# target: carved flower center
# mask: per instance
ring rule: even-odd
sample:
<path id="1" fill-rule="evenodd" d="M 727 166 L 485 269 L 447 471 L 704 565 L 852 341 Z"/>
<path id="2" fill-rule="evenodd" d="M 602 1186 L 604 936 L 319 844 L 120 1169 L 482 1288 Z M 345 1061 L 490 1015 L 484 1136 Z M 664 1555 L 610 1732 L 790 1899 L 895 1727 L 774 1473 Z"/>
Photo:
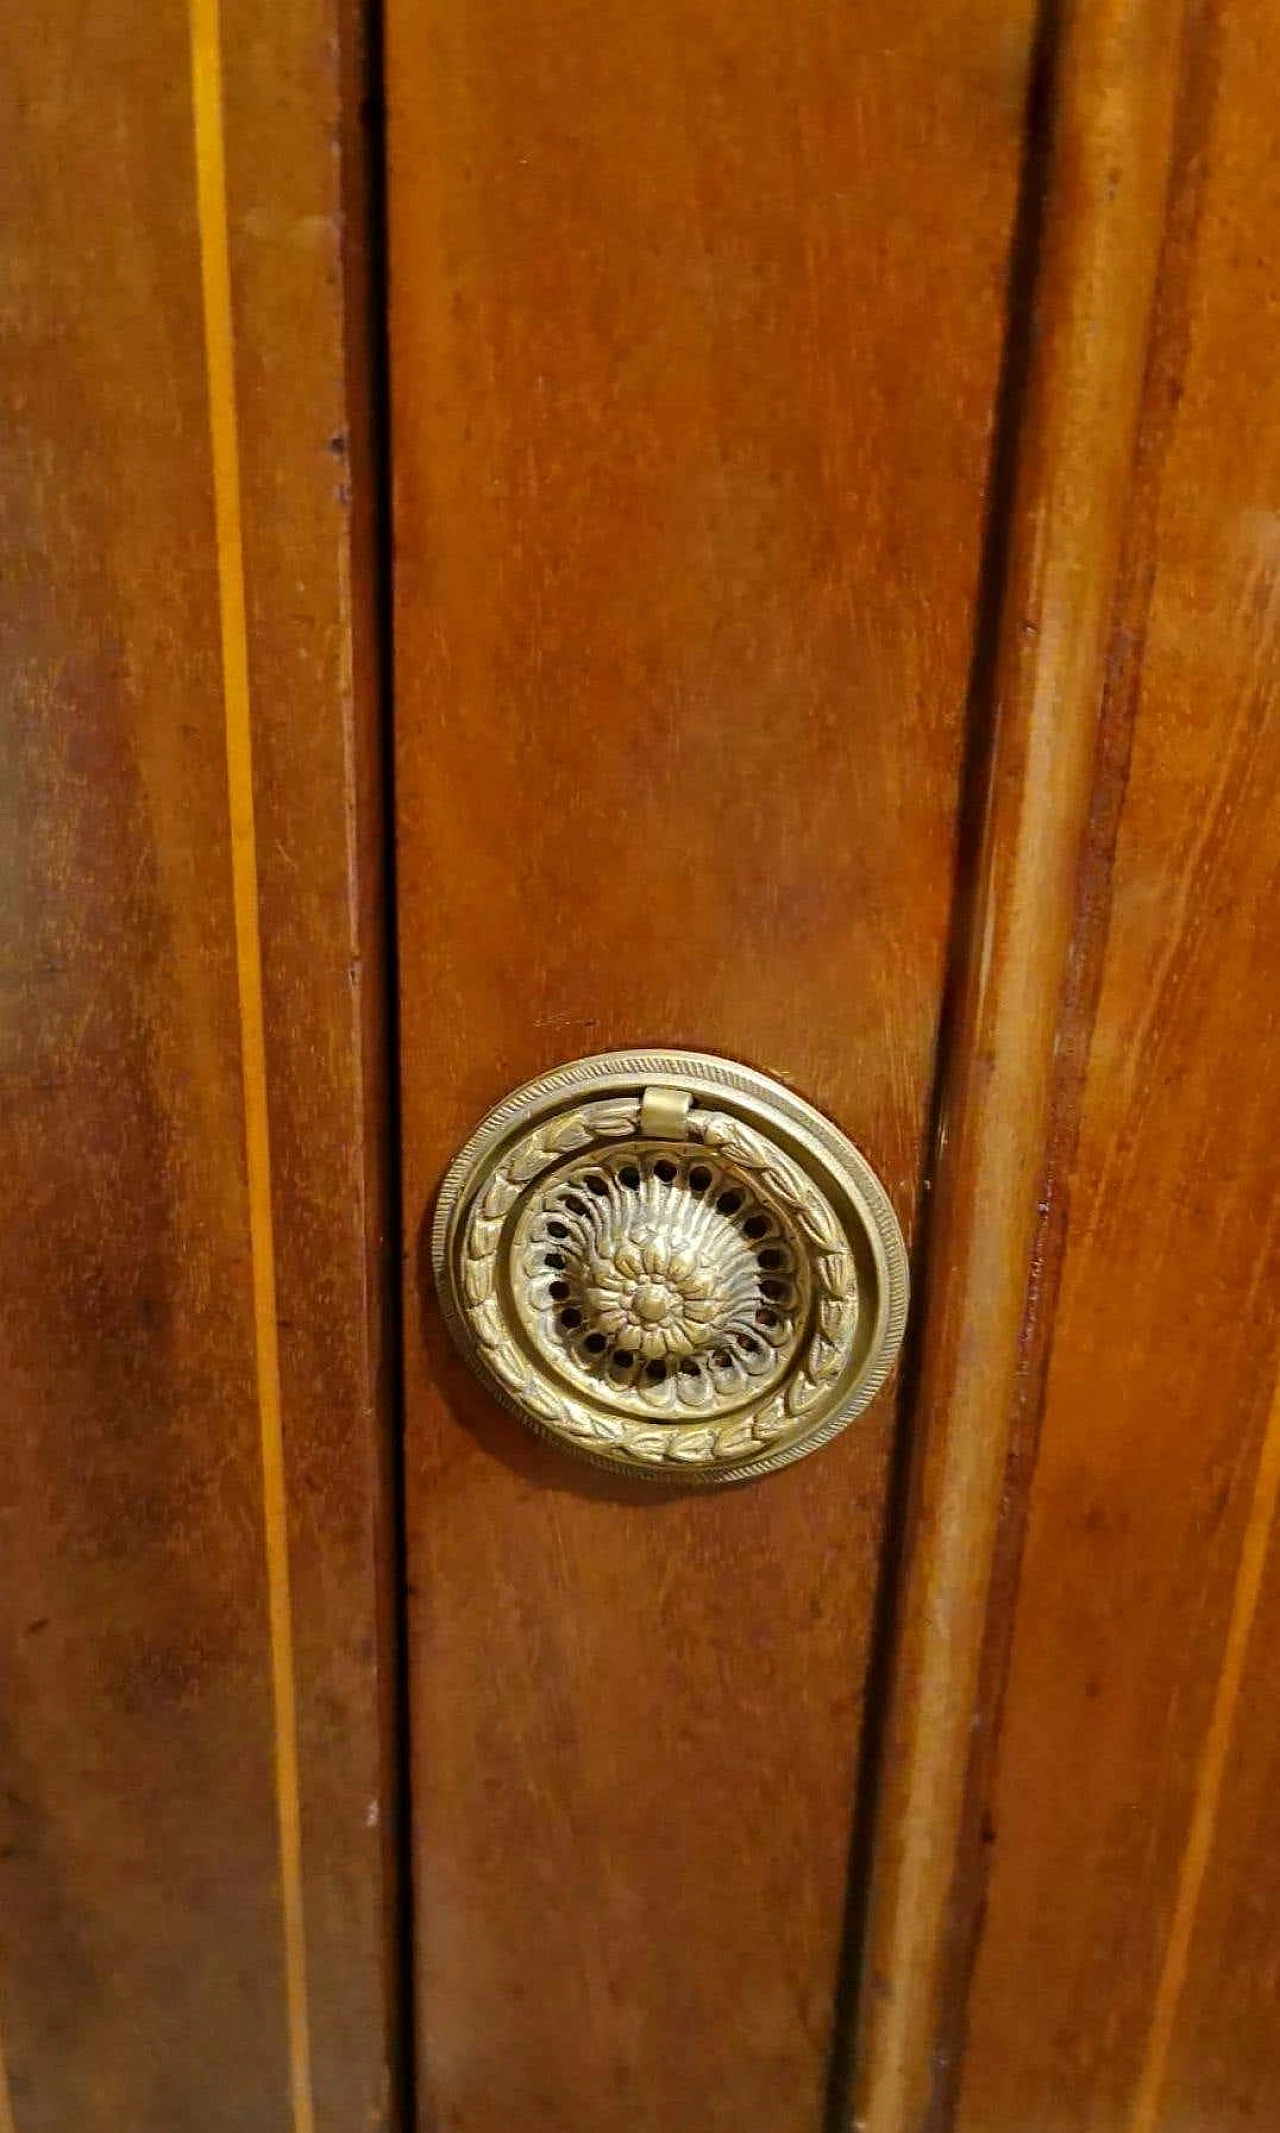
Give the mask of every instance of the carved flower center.
<path id="1" fill-rule="evenodd" d="M 636 1315 L 646 1324 L 658 1325 L 678 1311 L 681 1303 L 680 1297 L 663 1283 L 647 1282 L 639 1285 L 634 1294 L 633 1307 Z"/>
<path id="2" fill-rule="evenodd" d="M 637 1407 L 729 1411 L 745 1399 L 759 1397 L 784 1369 L 802 1337 L 810 1292 L 803 1251 L 788 1219 L 751 1175 L 727 1165 L 696 1145 L 629 1143 L 560 1171 L 535 1193 L 521 1222 L 516 1302 L 537 1348 L 573 1380 L 603 1381 L 611 1402 Z"/>
<path id="3" fill-rule="evenodd" d="M 651 1222 L 620 1234 L 615 1223 L 608 1225 L 587 1265 L 582 1301 L 593 1328 L 633 1346 L 649 1361 L 668 1354 L 686 1354 L 712 1340 L 732 1308 L 732 1283 L 712 1252 L 700 1251 L 679 1233 L 663 1236 Z"/>

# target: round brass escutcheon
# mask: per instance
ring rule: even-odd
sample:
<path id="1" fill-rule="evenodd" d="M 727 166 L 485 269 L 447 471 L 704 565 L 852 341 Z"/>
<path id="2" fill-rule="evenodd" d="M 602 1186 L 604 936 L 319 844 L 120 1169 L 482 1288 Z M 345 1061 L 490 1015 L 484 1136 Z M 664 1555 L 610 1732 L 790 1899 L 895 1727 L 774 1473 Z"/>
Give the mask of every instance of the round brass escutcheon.
<path id="1" fill-rule="evenodd" d="M 437 1290 L 455 1342 L 498 1399 L 534 1430 L 598 1465 L 704 1485 L 760 1476 L 816 1450 L 862 1412 L 886 1378 L 901 1344 L 908 1304 L 907 1260 L 899 1225 L 880 1181 L 854 1145 L 814 1108 L 766 1075 L 709 1054 L 668 1051 L 605 1054 L 573 1062 L 512 1093 L 490 1113 L 453 1162 L 439 1194 L 432 1243 Z"/>

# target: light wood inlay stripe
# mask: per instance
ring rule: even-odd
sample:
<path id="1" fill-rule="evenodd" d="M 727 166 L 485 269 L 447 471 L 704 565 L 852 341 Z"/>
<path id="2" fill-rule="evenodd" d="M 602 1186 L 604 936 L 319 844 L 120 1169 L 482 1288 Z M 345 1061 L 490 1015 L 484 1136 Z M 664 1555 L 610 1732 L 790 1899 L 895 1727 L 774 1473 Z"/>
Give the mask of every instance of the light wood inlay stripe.
<path id="1" fill-rule="evenodd" d="M 235 937 L 241 1040 L 246 1159 L 272 1678 L 290 2077 L 294 2133 L 314 2133 L 301 1849 L 301 1826 L 285 1476 L 279 1364 L 258 891 L 253 795 L 251 718 L 226 190 L 219 0 L 189 0 L 197 194 L 215 514 Z"/>
<path id="2" fill-rule="evenodd" d="M 1277 1386 L 1268 1418 L 1234 1587 L 1230 1617 L 1214 1703 L 1198 1766 L 1192 1812 L 1180 1867 L 1173 1915 L 1154 2001 L 1152 2018 L 1131 2119 L 1131 2133 L 1155 2133 L 1176 2017 L 1186 1977 L 1199 1903 L 1212 1848 L 1216 1820 L 1244 1669 L 1280 1493 L 1280 1390 Z"/>

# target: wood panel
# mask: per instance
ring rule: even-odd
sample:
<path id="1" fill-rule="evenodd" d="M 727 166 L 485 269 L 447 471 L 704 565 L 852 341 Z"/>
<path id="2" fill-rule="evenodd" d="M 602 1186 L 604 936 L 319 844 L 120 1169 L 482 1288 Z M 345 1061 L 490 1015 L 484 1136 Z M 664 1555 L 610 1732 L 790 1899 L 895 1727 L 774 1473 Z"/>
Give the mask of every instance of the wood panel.
<path id="1" fill-rule="evenodd" d="M 981 1746 L 989 1612 L 1000 1587 L 998 1540 L 1013 1447 L 1037 1382 L 1037 1350 L 1053 1308 L 1051 1237 L 1064 1118 L 1061 1032 L 1071 972 L 1076 897 L 1090 820 L 1098 725 L 1160 252 L 1179 73 L 1178 15 L 1170 0 L 1087 0 L 1046 21 L 1046 107 L 1027 170 L 1032 303 L 1015 323 L 1010 374 L 1025 369 L 1026 391 L 1006 401 L 1006 441 L 1017 467 L 990 697 L 975 698 L 974 766 L 988 733 L 971 886 L 957 925 L 957 978 L 943 1079 L 928 1255 L 917 1336 L 922 1364 L 910 1419 L 918 1442 L 911 1480 L 907 1549 L 880 1770 L 852 2121 L 877 2133 L 912 2133 L 948 2122 L 953 1978 L 963 1927 L 973 1761 Z"/>
<path id="2" fill-rule="evenodd" d="M 368 516 L 367 444 L 358 427 L 353 475 L 345 433 L 366 398 L 358 263 L 342 228 L 361 188 L 356 22 L 317 0 L 228 6 L 223 85 L 216 11 L 160 5 L 137 22 L 97 0 L 2 17 L 11 225 L 4 269 L 7 409 L 4 791 L 3 1138 L 7 1186 L 0 1251 L 7 1454 L 0 1494 L 4 1558 L 0 2024 L 16 2133 L 166 2128 L 311 2131 L 388 2123 L 383 1751 L 376 1613 L 384 1365 L 376 838 Z M 230 809 L 251 754 L 257 861 Z M 240 655 L 247 655 L 248 699 L 232 703 Z M 193 125 L 193 33 L 204 133 Z"/>
<path id="3" fill-rule="evenodd" d="M 1280 466 L 1280 402 L 1270 350 L 1280 218 L 1273 93 L 1280 39 L 1273 12 L 1252 0 L 1234 10 L 1190 9 L 1176 168 L 1110 672 L 1097 820 L 1119 813 L 1113 872 L 1100 909 L 1106 937 L 1071 1188 L 1070 1217 L 988 1838 L 992 1882 L 971 2002 L 959 2127 L 969 2133 L 1033 2124 L 1040 2133 L 1186 2133 L 1274 2123 L 1280 2106 L 1274 1991 L 1280 1863 L 1274 1828 L 1277 1579 L 1272 1529 L 1280 1462 L 1280 1411 L 1275 1407 L 1278 1170 L 1274 1128 L 1280 1085 L 1271 1002 L 1280 968 L 1274 873 L 1280 815 L 1275 502 Z"/>
<path id="4" fill-rule="evenodd" d="M 407 1482 L 421 2123 L 457 2128 L 812 2128 L 823 2114 L 871 1612 L 883 1531 L 891 1401 L 814 1462 L 716 1500 L 629 1494 L 567 1464 L 496 1413 L 448 1350 L 428 1289 L 423 1227 L 447 1157 L 482 1112 L 523 1077 L 608 1045 L 681 1043 L 723 1050 L 787 1078 L 850 1131 L 877 1164 L 909 1225 L 919 1185 L 951 901 L 959 764 L 1028 67 L 1030 7 L 846 8 L 827 0 L 622 4 L 391 1 L 389 31 L 393 438 L 396 528 L 397 797 L 408 1326 Z"/>

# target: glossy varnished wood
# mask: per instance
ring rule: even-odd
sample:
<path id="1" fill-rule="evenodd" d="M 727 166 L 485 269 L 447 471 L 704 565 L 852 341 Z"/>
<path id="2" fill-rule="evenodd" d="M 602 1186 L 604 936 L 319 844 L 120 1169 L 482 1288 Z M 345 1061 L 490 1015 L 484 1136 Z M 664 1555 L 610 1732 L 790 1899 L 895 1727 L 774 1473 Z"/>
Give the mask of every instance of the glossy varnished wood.
<path id="1" fill-rule="evenodd" d="M 1027 71 L 1029 8 L 701 7 L 456 0 L 428 11 L 394 0 L 388 12 L 400 940 L 407 1267 L 408 1495 L 418 2020 L 422 2122 L 459 2128 L 815 2128 L 823 2110 L 872 1601 L 879 1567 L 891 1401 L 811 1464 L 713 1502 L 611 1491 L 501 1418 L 449 1351 L 428 1289 L 423 1226 L 447 1158 L 481 1114 L 515 1082 L 578 1054 L 637 1041 L 718 1048 L 779 1074 L 832 1113 L 869 1152 L 909 1224 L 919 1185 L 950 904 L 963 715 Z"/>
<path id="2" fill-rule="evenodd" d="M 1033 344 L 1025 406 L 1016 406 L 1018 473 L 992 705 L 974 707 L 994 725 L 973 893 L 959 941 L 963 972 L 948 1047 L 914 1422 L 920 1440 L 878 1821 L 853 2120 L 874 2133 L 915 2133 L 940 2106 L 949 1946 L 999 1517 L 1028 1344 L 1037 1240 L 1044 1208 L 1059 1032 L 1094 771 L 1096 732 L 1160 246 L 1178 72 L 1177 10 L 1164 0 L 1102 0 L 1073 9 L 1052 64 L 1052 135 L 1034 269 Z"/>
<path id="3" fill-rule="evenodd" d="M 358 481 L 369 491 L 359 310 L 341 217 L 359 198 L 357 21 L 308 0 L 269 11 L 235 0 L 225 9 L 225 134 L 256 794 L 288 1550 L 292 1578 L 309 2062 L 291 2086 L 245 1150 L 242 981 L 232 922 L 225 727 L 188 15 L 165 4 L 134 24 L 102 5 L 3 13 L 10 233 L 6 261 L 6 645 L 2 1302 L 6 1458 L 0 1488 L 4 1565 L 0 2024 L 17 2133 L 374 2127 L 388 2111 L 382 1752 L 375 1614 L 383 1353 L 376 882 L 370 563 L 346 454 L 354 407 Z"/>
<path id="4" fill-rule="evenodd" d="M 304 1892 L 316 2129 L 398 2123 L 400 1968 L 397 1775 L 401 1731 L 395 1652 L 400 1604 L 389 1507 L 395 1458 L 394 1245 L 388 1231 L 386 871 L 376 517 L 384 473 L 374 432 L 378 287 L 368 257 L 373 155 L 365 130 L 372 69 L 368 8 L 347 0 L 222 0 L 232 287 L 239 323 L 237 386 L 247 579 L 272 1177 L 299 1721 Z"/>
<path id="5" fill-rule="evenodd" d="M 966 2133 L 1033 2124 L 1040 2133 L 1203 2133 L 1276 2123 L 1280 2106 L 1274 1979 L 1280 1954 L 1280 1863 L 1274 1816 L 1279 1582 L 1272 1529 L 1280 1467 L 1280 1412 L 1275 1408 L 1278 1071 L 1271 1002 L 1280 965 L 1274 886 L 1280 780 L 1275 505 L 1280 466 L 1280 404 L 1271 357 L 1279 218 L 1272 89 L 1280 54 L 1274 13 L 1256 4 L 1190 11 L 1176 163 L 1107 695 L 1099 817 L 1118 814 L 1113 873 L 1096 878 L 1081 923 L 1104 934 L 1063 1271 L 987 1844 L 994 1866 L 969 2015 L 959 2127 Z"/>

